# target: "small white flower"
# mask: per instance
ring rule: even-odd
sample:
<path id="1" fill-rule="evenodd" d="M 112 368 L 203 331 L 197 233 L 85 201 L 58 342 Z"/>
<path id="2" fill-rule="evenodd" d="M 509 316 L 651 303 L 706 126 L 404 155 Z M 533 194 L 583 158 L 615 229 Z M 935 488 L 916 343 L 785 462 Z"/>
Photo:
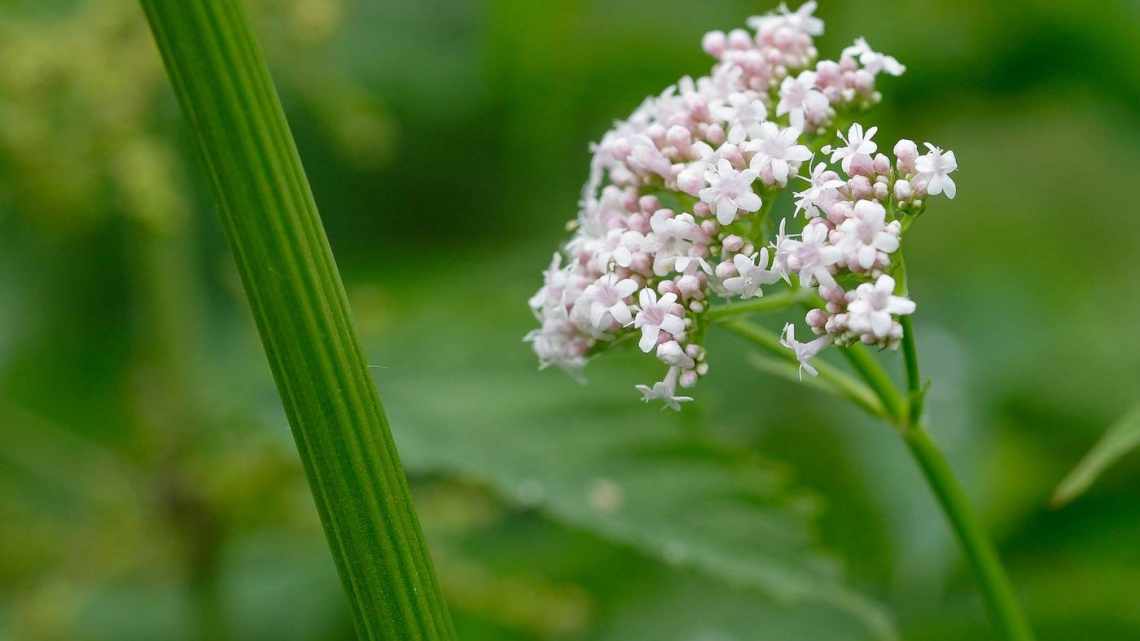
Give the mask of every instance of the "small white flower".
<path id="1" fill-rule="evenodd" d="M 852 46 L 845 48 L 842 53 L 843 57 L 856 57 L 864 69 L 874 75 L 884 71 L 892 76 L 899 76 L 903 74 L 906 68 L 896 58 L 872 50 L 864 37 L 858 37 Z"/>
<path id="2" fill-rule="evenodd" d="M 692 401 L 691 397 L 675 396 L 677 382 L 680 370 L 676 367 L 670 367 L 663 381 L 657 382 L 651 388 L 644 385 L 637 385 L 636 389 L 641 392 L 643 402 L 648 402 L 652 400 L 660 400 L 664 402 L 666 407 L 675 411 L 680 411 L 681 403 Z"/>
<path id="3" fill-rule="evenodd" d="M 628 160 L 631 167 L 646 172 L 656 174 L 666 179 L 672 178 L 672 163 L 657 147 L 651 139 L 644 135 L 633 136 L 631 143 L 631 149 Z"/>
<path id="4" fill-rule="evenodd" d="M 656 275 L 663 276 L 673 271 L 684 269 L 677 266 L 678 259 L 686 257 L 690 248 L 699 236 L 699 230 L 692 215 L 686 213 L 674 216 L 670 216 L 667 210 L 659 210 L 649 219 L 652 231 L 648 239 L 649 245 L 654 254 L 653 268 Z"/>
<path id="5" fill-rule="evenodd" d="M 839 245 L 841 249 L 848 257 L 848 263 L 859 265 L 865 271 L 873 266 L 880 251 L 888 254 L 896 251 L 899 246 L 900 225 L 896 220 L 889 224 L 885 223 L 886 211 L 882 205 L 874 201 L 859 200 L 854 207 L 854 215 L 843 222 L 838 228 L 842 239 Z"/>
<path id="6" fill-rule="evenodd" d="M 744 299 L 763 296 L 760 286 L 773 283 L 781 278 L 777 272 L 769 270 L 769 253 L 764 247 L 755 258 L 749 258 L 740 253 L 733 257 L 733 263 L 739 275 L 724 280 L 723 285 L 727 291 Z"/>
<path id="7" fill-rule="evenodd" d="M 817 218 L 805 226 L 799 240 L 785 234 L 786 219 L 782 219 L 776 245 L 775 268 L 787 282 L 791 273 L 797 273 L 802 286 L 809 287 L 817 283 L 827 285 L 833 284 L 834 280 L 828 268 L 842 259 L 842 251 L 828 243 L 829 230 L 825 224 L 816 222 Z"/>
<path id="8" fill-rule="evenodd" d="M 610 324 L 610 319 L 623 326 L 629 324 L 632 320 L 629 304 L 626 299 L 639 289 L 638 283 L 631 279 L 620 280 L 613 273 L 604 275 L 584 290 L 583 296 L 590 301 L 590 321 L 596 329 L 606 329 Z"/>
<path id="9" fill-rule="evenodd" d="M 943 193 L 952 200 L 956 194 L 956 185 L 949 175 L 958 168 L 954 151 L 945 152 L 930 143 L 925 143 L 928 153 L 918 157 L 915 163 L 917 174 L 917 179 L 925 184 L 926 193 L 934 196 Z"/>
<path id="10" fill-rule="evenodd" d="M 803 4 L 794 12 L 790 11 L 785 3 L 781 3 L 778 9 L 778 13 L 773 13 L 763 16 L 755 16 L 748 18 L 747 24 L 754 29 L 761 31 L 784 27 L 812 36 L 822 35 L 824 31 L 824 21 L 813 15 L 817 7 L 817 3 L 813 0 Z"/>
<path id="11" fill-rule="evenodd" d="M 889 276 L 882 274 L 874 284 L 866 283 L 859 285 L 854 292 L 851 301 L 847 306 L 848 322 L 849 328 L 856 333 L 865 334 L 869 332 L 877 339 L 887 338 L 890 333 L 894 322 L 892 315 L 910 315 L 917 309 L 915 303 L 907 298 L 894 295 L 895 281 Z"/>
<path id="12" fill-rule="evenodd" d="M 842 132 L 837 132 L 844 145 L 843 147 L 834 148 L 829 146 L 823 149 L 824 153 L 831 152 L 830 162 L 842 162 L 843 170 L 849 173 L 853 156 L 858 154 L 873 155 L 877 149 L 877 144 L 872 140 L 877 131 L 877 127 L 872 127 L 864 132 L 863 126 L 858 123 L 853 123 L 850 128 L 845 138 Z"/>
<path id="13" fill-rule="evenodd" d="M 805 70 L 795 77 L 789 76 L 783 80 L 780 90 L 780 99 L 776 110 L 777 115 L 789 114 L 791 125 L 803 131 L 805 123 L 805 116 L 810 116 L 813 120 L 821 118 L 825 114 L 830 105 L 825 95 L 815 88 L 816 76 L 815 72 Z"/>
<path id="14" fill-rule="evenodd" d="M 711 106 L 710 110 L 713 116 L 729 124 L 729 139 L 738 139 L 743 138 L 745 134 L 766 121 L 767 115 L 767 108 L 757 93 L 749 91 L 732 93 L 725 100 Z"/>
<path id="15" fill-rule="evenodd" d="M 664 331 L 676 338 L 683 335 L 685 327 L 683 319 L 673 311 L 676 300 L 675 294 L 671 293 L 664 294 L 659 301 L 655 290 L 648 288 L 643 288 L 639 295 L 639 302 L 640 310 L 634 320 L 634 327 L 643 331 L 639 346 L 643 352 L 649 352 L 657 345 L 660 332 Z"/>
<path id="16" fill-rule="evenodd" d="M 801 378 L 804 372 L 812 376 L 818 376 L 818 370 L 810 364 L 810 360 L 816 356 L 832 342 L 832 337 L 826 334 L 806 343 L 802 343 L 796 340 L 794 334 L 794 325 L 788 322 L 785 326 L 780 342 L 783 346 L 793 351 L 799 364 L 799 374 Z"/>
<path id="17" fill-rule="evenodd" d="M 806 146 L 797 144 L 800 131 L 794 127 L 780 129 L 774 122 L 765 122 L 757 128 L 752 139 L 745 144 L 745 150 L 755 153 L 749 167 L 760 176 L 769 177 L 781 185 L 785 185 L 791 171 L 798 168 L 801 163 L 811 159 L 811 152 Z"/>
<path id="18" fill-rule="evenodd" d="M 690 369 L 695 366 L 695 362 L 693 358 L 689 356 L 677 341 L 673 340 L 660 344 L 657 349 L 657 357 L 663 362 L 671 366 L 680 367 L 686 369 Z"/>
<path id="19" fill-rule="evenodd" d="M 825 210 L 839 198 L 838 189 L 846 184 L 834 171 L 829 170 L 826 164 L 821 162 L 816 164 L 812 170 L 810 178 L 802 178 L 810 183 L 810 188 L 795 194 L 795 208 L 794 215 L 803 211 L 807 219 L 826 214 Z"/>
<path id="20" fill-rule="evenodd" d="M 720 159 L 714 170 L 707 171 L 706 178 L 709 186 L 701 190 L 699 195 L 702 201 L 714 207 L 718 222 L 722 225 L 730 224 L 736 219 L 737 211 L 756 212 L 762 204 L 761 198 L 750 187 L 757 177 L 757 173 L 750 169 L 736 171 L 728 160 Z"/>

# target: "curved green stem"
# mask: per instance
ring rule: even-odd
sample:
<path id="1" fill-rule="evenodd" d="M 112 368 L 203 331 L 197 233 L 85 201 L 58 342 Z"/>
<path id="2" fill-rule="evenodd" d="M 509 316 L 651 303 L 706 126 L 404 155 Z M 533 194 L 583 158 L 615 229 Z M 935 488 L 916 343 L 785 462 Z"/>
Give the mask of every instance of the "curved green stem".
<path id="1" fill-rule="evenodd" d="M 903 438 L 920 467 L 953 529 L 975 572 L 994 623 L 1006 641 L 1033 641 L 1033 634 L 1021 610 L 1011 584 L 993 546 L 970 507 L 967 495 L 955 476 L 950 466 L 927 432 L 918 425 L 903 431 Z"/>
<path id="2" fill-rule="evenodd" d="M 852 366 L 876 394 L 887 411 L 889 420 L 894 423 L 899 424 L 903 421 L 906 413 L 906 402 L 895 386 L 889 375 L 885 370 L 862 345 L 857 344 L 840 349 Z"/>
<path id="3" fill-rule="evenodd" d="M 838 395 L 849 400 L 872 415 L 888 420 L 890 419 L 875 393 L 866 386 L 839 369 L 818 360 L 813 364 L 818 371 L 820 381 Z M 781 344 L 778 336 L 763 327 L 747 321 L 737 320 L 724 323 L 724 328 L 745 339 L 784 362 L 795 365 L 800 365 L 793 352 Z"/>
<path id="4" fill-rule="evenodd" d="M 991 542 L 982 528 L 971 508 L 968 497 L 945 458 L 921 423 L 925 391 L 922 387 L 914 328 L 910 316 L 900 317 L 903 330 L 902 344 L 909 397 L 902 436 L 921 469 L 953 529 L 978 579 L 993 621 L 1007 641 L 1032 641 L 1033 634 L 1021 610 L 1010 582 Z M 905 294 L 907 290 L 906 264 L 900 264 L 899 292 Z"/>
<path id="5" fill-rule="evenodd" d="M 352 322 L 347 297 L 293 139 L 267 67 L 238 0 L 141 0 L 171 81 L 199 145 L 220 206 L 221 217 L 342 582 L 349 595 L 358 637 L 369 640 L 449 641 L 456 637 L 411 500 L 409 489 L 376 388 L 370 376 Z"/>

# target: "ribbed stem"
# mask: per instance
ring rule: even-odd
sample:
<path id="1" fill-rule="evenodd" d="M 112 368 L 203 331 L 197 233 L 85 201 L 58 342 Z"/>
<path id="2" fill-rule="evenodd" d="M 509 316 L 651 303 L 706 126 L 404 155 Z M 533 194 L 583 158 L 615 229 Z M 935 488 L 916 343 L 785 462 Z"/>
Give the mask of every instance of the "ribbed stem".
<path id="1" fill-rule="evenodd" d="M 287 123 L 263 57 L 237 0 L 141 0 L 176 92 L 195 133 L 219 203 L 224 225 L 342 581 L 349 594 L 358 634 L 363 639 L 449 641 L 454 638 L 453 627 L 437 583 L 382 406 L 367 370 L 351 320 L 347 298 Z"/>

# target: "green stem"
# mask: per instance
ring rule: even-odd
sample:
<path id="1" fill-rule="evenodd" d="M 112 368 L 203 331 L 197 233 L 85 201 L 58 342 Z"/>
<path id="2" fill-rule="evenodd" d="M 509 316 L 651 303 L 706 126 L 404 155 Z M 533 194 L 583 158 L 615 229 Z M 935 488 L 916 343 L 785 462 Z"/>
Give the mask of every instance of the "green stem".
<path id="1" fill-rule="evenodd" d="M 903 331 L 902 343 L 905 365 L 909 398 L 908 409 L 908 424 L 916 426 L 920 424 L 922 417 L 925 393 L 922 386 L 914 334 L 913 323 L 910 316 L 901 316 L 900 321 Z"/>
<path id="2" fill-rule="evenodd" d="M 818 370 L 820 381 L 829 386 L 836 394 L 849 400 L 872 415 L 890 420 L 883 405 L 874 393 L 866 386 L 840 370 L 822 361 L 817 361 L 812 364 Z M 754 344 L 782 361 L 797 365 L 799 364 L 793 352 L 781 344 L 778 336 L 763 327 L 747 321 L 737 320 L 724 323 L 724 328 Z"/>
<path id="3" fill-rule="evenodd" d="M 919 465 L 952 527 L 979 581 L 993 620 L 1007 641 L 1031 641 L 1034 637 L 1020 608 L 1010 582 L 993 546 L 978 521 L 970 506 L 969 500 L 948 463 L 921 423 L 924 399 L 913 324 L 910 315 L 899 317 L 903 330 L 902 344 L 909 397 L 908 408 L 902 435 L 909 449 Z M 907 272 L 900 254 L 898 292 L 903 295 L 908 293 Z"/>
<path id="4" fill-rule="evenodd" d="M 433 570 L 380 399 L 370 377 L 350 317 L 348 301 L 293 140 L 265 62 L 237 0 L 141 0 L 182 108 L 192 125 L 219 203 L 222 219 L 340 576 L 350 597 L 357 633 L 363 639 L 450 641 L 455 634 Z"/>
<path id="5" fill-rule="evenodd" d="M 805 289 L 789 289 L 764 297 L 730 303 L 711 307 L 706 314 L 706 318 L 710 321 L 716 322 L 747 314 L 779 311 L 811 300 L 815 296 L 813 291 Z"/>
<path id="6" fill-rule="evenodd" d="M 888 418 L 893 422 L 898 423 L 902 421 L 905 416 L 906 410 L 905 400 L 896 388 L 892 380 L 885 370 L 862 345 L 857 344 L 840 349 L 848 361 L 875 393 L 887 411 Z"/>
<path id="7" fill-rule="evenodd" d="M 1006 641 L 1033 641 L 1033 634 L 1021 610 L 1011 584 L 992 545 L 970 507 L 969 500 L 948 463 L 926 431 L 918 425 L 903 431 L 903 438 L 918 463 L 964 550 L 977 576 L 993 621 Z"/>

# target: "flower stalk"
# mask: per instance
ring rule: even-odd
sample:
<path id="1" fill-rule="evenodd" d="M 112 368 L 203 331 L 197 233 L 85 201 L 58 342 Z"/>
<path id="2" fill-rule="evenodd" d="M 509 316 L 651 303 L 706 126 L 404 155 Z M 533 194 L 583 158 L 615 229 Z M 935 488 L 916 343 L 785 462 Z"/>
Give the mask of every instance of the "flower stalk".
<path id="1" fill-rule="evenodd" d="M 351 318 L 347 298 L 291 134 L 266 65 L 238 1 L 140 0 L 183 110 L 191 124 L 219 203 L 222 220 L 313 494 L 339 574 L 349 596 L 359 639 L 450 641 L 455 633 L 436 579 L 381 402 L 367 370 Z"/>

